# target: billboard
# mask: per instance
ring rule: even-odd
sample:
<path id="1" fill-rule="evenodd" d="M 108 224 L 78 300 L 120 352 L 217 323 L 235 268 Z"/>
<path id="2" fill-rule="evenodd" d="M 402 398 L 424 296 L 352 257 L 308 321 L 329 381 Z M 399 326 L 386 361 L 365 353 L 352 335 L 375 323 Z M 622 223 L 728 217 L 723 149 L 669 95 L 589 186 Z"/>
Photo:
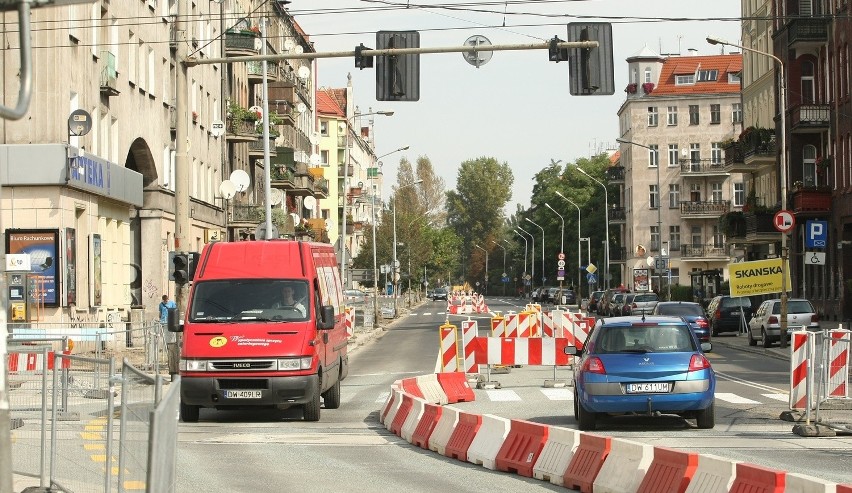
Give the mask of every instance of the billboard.
<path id="1" fill-rule="evenodd" d="M 60 277 L 58 251 L 59 253 L 59 230 L 51 229 L 6 229 L 6 252 L 10 254 L 29 254 L 31 266 L 29 273 L 33 288 L 29 295 L 32 300 L 40 299 L 46 307 L 56 307 L 60 306 L 61 299 L 59 295 Z"/>
<path id="2" fill-rule="evenodd" d="M 730 290 L 731 296 L 746 296 L 781 293 L 781 272 L 782 262 L 780 258 L 748 262 L 732 263 L 728 265 Z M 786 286 L 788 292 L 791 288 L 789 262 L 786 267 Z"/>

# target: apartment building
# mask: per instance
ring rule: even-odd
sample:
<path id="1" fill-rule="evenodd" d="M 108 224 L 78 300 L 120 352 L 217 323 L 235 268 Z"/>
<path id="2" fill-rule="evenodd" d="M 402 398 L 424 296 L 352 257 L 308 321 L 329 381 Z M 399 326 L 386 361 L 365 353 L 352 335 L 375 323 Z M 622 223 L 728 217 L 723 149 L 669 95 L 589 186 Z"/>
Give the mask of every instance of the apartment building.
<path id="1" fill-rule="evenodd" d="M 720 216 L 745 205 L 745 191 L 742 175 L 724 171 L 723 147 L 725 142 L 737 137 L 742 129 L 742 111 L 739 74 L 742 68 L 742 57 L 738 55 L 715 55 L 661 56 L 646 47 L 628 59 L 629 82 L 625 90 L 627 97 L 618 112 L 620 143 L 617 164 L 608 169 L 608 183 L 618 186 L 618 198 L 608 212 L 610 226 L 626 248 L 623 256 L 614 255 L 611 264 L 622 264 L 622 279 L 632 280 L 634 268 L 649 268 L 648 257 L 668 256 L 670 273 L 663 268 L 651 268 L 651 289 L 664 289 L 669 284 L 691 285 L 704 290 L 704 296 L 711 296 L 720 284 L 723 270 L 732 257 L 719 222 Z"/>
<path id="2" fill-rule="evenodd" d="M 160 296 L 175 291 L 168 278 L 168 253 L 174 249 L 176 121 L 177 110 L 187 111 L 190 213 L 189 245 L 181 245 L 181 250 L 200 251 L 206 241 L 249 239 L 262 221 L 266 200 L 278 205 L 272 219 L 281 225 L 282 235 L 295 235 L 302 219 L 312 219 L 316 214 L 304 197 L 324 198 L 328 190 L 321 173 L 311 167 L 315 127 L 314 66 L 307 60 L 268 62 L 265 75 L 261 63 L 204 63 L 208 59 L 261 53 L 265 39 L 267 54 L 311 51 L 314 46 L 286 10 L 287 2 L 233 1 L 180 3 L 187 8 L 177 24 L 178 0 L 103 1 L 86 4 L 34 9 L 32 16 L 33 97 L 27 114 L 20 120 L 0 120 L 0 167 L 4 176 L 0 218 L 9 253 L 29 254 L 33 266 L 21 276 L 31 281 L 27 321 L 67 321 L 72 316 L 100 320 L 108 310 L 127 315 L 133 308 L 154 319 Z M 4 102 L 16 102 L 20 77 L 16 13 L 3 13 L 3 28 L 10 44 L 3 53 Z M 271 145 L 269 168 L 273 188 L 281 191 L 264 198 L 265 163 L 262 138 L 263 80 L 267 80 Z M 178 53 L 185 53 L 201 62 L 187 69 L 187 94 L 176 94 Z M 248 180 L 239 179 L 232 193 L 223 193 L 235 171 L 244 172 Z M 316 232 L 326 230 L 322 224 L 314 224 Z"/>

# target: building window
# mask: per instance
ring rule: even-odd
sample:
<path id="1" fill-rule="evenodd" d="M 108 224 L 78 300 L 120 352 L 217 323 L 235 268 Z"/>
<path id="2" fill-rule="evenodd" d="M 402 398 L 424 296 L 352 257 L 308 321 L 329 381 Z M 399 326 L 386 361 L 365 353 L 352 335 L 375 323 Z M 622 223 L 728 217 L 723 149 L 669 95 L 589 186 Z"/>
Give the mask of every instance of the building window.
<path id="1" fill-rule="evenodd" d="M 713 248 L 724 248 L 725 244 L 724 240 L 724 236 L 721 231 L 720 227 L 717 225 L 713 225 Z"/>
<path id="2" fill-rule="evenodd" d="M 648 155 L 649 159 L 649 167 L 659 167 L 659 146 L 655 144 L 651 144 L 653 145 L 649 145 Z"/>
<path id="3" fill-rule="evenodd" d="M 733 103 L 732 108 L 732 123 L 742 123 L 743 119 L 742 103 Z"/>
<path id="4" fill-rule="evenodd" d="M 649 203 L 651 209 L 657 209 L 659 206 L 659 196 L 658 189 L 656 184 L 649 185 Z"/>
<path id="5" fill-rule="evenodd" d="M 721 124 L 721 104 L 711 104 L 710 106 L 711 120 L 710 124 Z"/>
<path id="6" fill-rule="evenodd" d="M 717 142 L 711 143 L 711 165 L 720 165 L 722 162 L 722 158 L 723 154 L 722 147 L 721 143 Z"/>
<path id="7" fill-rule="evenodd" d="M 733 198 L 734 206 L 742 207 L 745 203 L 745 188 L 744 183 L 740 182 L 733 183 Z"/>
<path id="8" fill-rule="evenodd" d="M 695 83 L 695 77 L 693 73 L 688 75 L 675 75 L 675 85 L 691 85 Z"/>
<path id="9" fill-rule="evenodd" d="M 660 231 L 658 226 L 650 226 L 650 251 L 659 251 L 660 245 Z"/>
<path id="10" fill-rule="evenodd" d="M 679 184 L 669 184 L 669 208 L 675 209 L 679 207 L 680 201 L 679 194 L 680 196 L 680 188 Z"/>
<path id="11" fill-rule="evenodd" d="M 658 126 L 658 112 L 657 107 L 648 107 L 648 126 L 653 127 Z"/>
<path id="12" fill-rule="evenodd" d="M 719 203 L 723 201 L 723 197 L 722 184 L 721 182 L 710 183 L 710 187 L 711 201 L 714 202 Z"/>
<path id="13" fill-rule="evenodd" d="M 668 164 L 670 167 L 679 166 L 679 153 L 678 144 L 668 144 Z"/>
<path id="14" fill-rule="evenodd" d="M 802 160 L 803 166 L 802 170 L 803 182 L 804 186 L 813 186 L 817 185 L 816 168 L 816 147 L 812 145 L 805 145 L 802 150 Z"/>
<path id="15" fill-rule="evenodd" d="M 693 165 L 697 165 L 700 161 L 701 158 L 700 145 L 699 143 L 690 143 L 690 149 L 689 153 L 690 157 L 690 161 Z"/>
<path id="16" fill-rule="evenodd" d="M 327 150 L 321 150 L 320 153 L 320 161 L 322 166 L 327 167 L 329 166 L 329 151 Z"/>
<path id="17" fill-rule="evenodd" d="M 327 121 L 321 121 L 320 124 L 320 132 L 322 136 L 329 136 L 329 122 Z"/>
<path id="18" fill-rule="evenodd" d="M 731 84 L 739 84 L 741 81 L 739 74 L 732 73 L 728 73 L 728 83 Z"/>
<path id="19" fill-rule="evenodd" d="M 677 126 L 677 106 L 669 106 L 667 109 L 667 125 L 672 126 Z"/>
<path id="20" fill-rule="evenodd" d="M 814 66 L 812 62 L 808 61 L 804 61 L 801 65 L 801 104 L 811 104 L 815 102 L 814 77 Z"/>
<path id="21" fill-rule="evenodd" d="M 691 231 L 691 245 L 694 247 L 702 247 L 702 232 L 700 226 L 692 226 Z"/>
<path id="22" fill-rule="evenodd" d="M 644 73 L 644 82 L 649 83 L 647 82 L 652 82 L 651 77 L 652 73 L 650 68 L 645 68 Z"/>
<path id="23" fill-rule="evenodd" d="M 701 185 L 696 183 L 690 184 L 690 202 L 701 202 L 702 198 L 701 189 Z"/>
<path id="24" fill-rule="evenodd" d="M 669 226 L 670 232 L 670 251 L 679 251 L 681 248 L 681 239 L 680 226 Z"/>
<path id="25" fill-rule="evenodd" d="M 699 105 L 689 105 L 689 113 L 690 125 L 699 125 Z"/>

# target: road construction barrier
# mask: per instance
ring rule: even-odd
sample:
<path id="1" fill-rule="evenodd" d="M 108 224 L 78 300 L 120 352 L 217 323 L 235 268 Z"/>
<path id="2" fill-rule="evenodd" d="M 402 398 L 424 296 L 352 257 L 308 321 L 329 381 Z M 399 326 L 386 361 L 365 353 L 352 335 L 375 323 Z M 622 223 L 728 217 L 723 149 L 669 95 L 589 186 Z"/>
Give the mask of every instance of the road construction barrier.
<path id="1" fill-rule="evenodd" d="M 849 363 L 850 341 L 850 331 L 840 328 L 829 331 L 827 342 L 828 346 L 827 369 L 827 394 L 829 398 L 849 398 Z"/>
<path id="2" fill-rule="evenodd" d="M 709 454 L 699 456 L 698 463 L 695 473 L 686 490 L 685 493 L 728 493 L 736 475 L 736 465 L 738 462 Z"/>
<path id="3" fill-rule="evenodd" d="M 563 477 L 563 486 L 573 489 L 578 489 L 583 493 L 592 493 L 594 482 L 610 450 L 613 438 L 588 434 L 581 434 L 579 445 L 575 451 Z"/>
<path id="4" fill-rule="evenodd" d="M 354 333 L 355 313 L 355 307 L 344 307 L 344 323 L 346 328 L 346 332 L 348 337 L 352 337 Z"/>
<path id="5" fill-rule="evenodd" d="M 695 474 L 698 464 L 698 454 L 660 447 L 655 447 L 653 453 L 653 459 L 636 492 L 641 493 L 680 493 L 686 490 Z"/>
<path id="6" fill-rule="evenodd" d="M 29 352 L 17 352 L 23 348 L 19 348 L 16 352 L 9 352 L 7 368 L 10 375 L 26 373 L 41 374 L 45 368 L 45 359 L 47 363 L 46 370 L 50 371 L 54 369 L 55 351 L 49 351 L 41 353 Z M 67 358 L 62 360 L 61 365 L 62 370 L 70 368 L 71 361 Z M 71 351 L 63 351 L 59 354 L 69 355 Z"/>
<path id="7" fill-rule="evenodd" d="M 445 447 L 445 456 L 450 457 L 466 462 L 468 461 L 468 451 L 472 442 L 476 437 L 482 423 L 482 416 L 476 414 L 463 412 L 458 412 L 457 420 L 450 437 Z"/>
<path id="8" fill-rule="evenodd" d="M 440 418 L 438 418 L 437 423 L 428 438 L 428 444 L 429 450 L 436 452 L 443 456 L 449 456 L 446 452 L 446 448 L 453 434 L 459 419 L 459 410 L 451 406 L 445 406 L 441 408 Z"/>
<path id="9" fill-rule="evenodd" d="M 464 369 L 464 373 L 479 374 L 479 367 L 475 362 L 473 341 L 478 335 L 478 322 L 474 320 L 461 321 L 462 334 L 462 338 Z"/>
<path id="10" fill-rule="evenodd" d="M 491 318 L 491 337 L 505 337 L 506 331 L 506 318 L 498 314 L 497 316 Z"/>
<path id="11" fill-rule="evenodd" d="M 460 402 L 471 402 L 475 400 L 475 395 L 466 378 L 465 374 L 461 372 L 453 373 L 441 373 L 437 374 L 437 378 L 440 385 L 450 404 Z"/>
<path id="12" fill-rule="evenodd" d="M 433 374 L 424 375 L 416 377 L 417 386 L 421 393 L 423 398 L 428 402 L 443 405 L 449 402 L 448 398 L 437 378 L 437 374 L 431 373 Z"/>
<path id="13" fill-rule="evenodd" d="M 510 429 L 496 457 L 496 466 L 497 470 L 519 474 L 526 477 L 532 477 L 534 467 L 547 441 L 549 429 L 546 425 L 523 420 L 513 419 L 510 423 Z"/>
<path id="14" fill-rule="evenodd" d="M 792 333 L 791 338 L 790 377 L 789 408 L 792 410 L 801 410 L 813 407 L 813 401 L 808 405 L 809 388 L 812 384 L 811 362 L 814 351 L 814 340 L 811 332 L 805 331 L 797 331 Z"/>
<path id="15" fill-rule="evenodd" d="M 728 493 L 757 493 L 761 492 L 772 493 L 783 493 L 785 489 L 786 472 L 782 471 L 746 463 L 740 463 L 736 465 L 736 475 Z"/>
<path id="16" fill-rule="evenodd" d="M 595 492 L 606 493 L 634 492 L 638 489 L 653 459 L 653 446 L 629 440 L 620 439 L 611 441 L 610 450 L 593 482 L 593 488 Z"/>
<path id="17" fill-rule="evenodd" d="M 467 460 L 472 463 L 480 465 L 492 470 L 496 470 L 496 462 L 497 456 L 509 432 L 510 426 L 510 419 L 488 414 L 487 414 L 482 416 L 481 425 L 470 445 L 467 452 Z"/>
<path id="18" fill-rule="evenodd" d="M 563 477 L 580 439 L 580 431 L 557 427 L 549 427 L 547 440 L 533 468 L 533 477 L 559 486 L 563 486 Z"/>
<path id="19" fill-rule="evenodd" d="M 568 366 L 570 357 L 563 352 L 569 341 L 565 338 L 504 338 L 478 337 L 474 339 L 475 362 L 479 364 L 499 365 Z"/>
<path id="20" fill-rule="evenodd" d="M 412 435 L 410 442 L 414 445 L 427 450 L 430 450 L 430 438 L 437 426 L 442 416 L 443 408 L 441 405 L 434 404 L 426 402 L 423 413 Z"/>
<path id="21" fill-rule="evenodd" d="M 836 436 L 836 429 L 845 433 L 852 425 L 847 410 L 852 408 L 852 400 L 849 395 L 849 368 L 850 332 L 843 329 L 841 324 L 837 329 L 814 333 L 809 331 L 805 354 L 806 361 L 802 361 L 795 341 L 791 346 L 791 402 L 798 405 L 790 410 L 805 408 L 804 424 L 797 424 L 792 431 L 800 436 Z M 815 416 L 812 423 L 811 409 L 815 409 Z M 804 397 L 802 393 L 802 381 L 804 381 Z M 802 338 L 797 331 L 792 334 Z M 821 350 L 814 350 L 818 343 Z M 793 367 L 794 357 L 798 365 Z"/>
<path id="22" fill-rule="evenodd" d="M 408 442 L 412 443 L 414 433 L 425 411 L 426 401 L 420 398 L 411 398 L 412 406 L 409 412 L 401 427 L 399 435 Z"/>
<path id="23" fill-rule="evenodd" d="M 440 372 L 444 373 L 449 372 L 455 372 L 459 370 L 459 366 L 458 361 L 459 357 L 457 327 L 452 324 L 444 324 L 439 327 L 440 337 Z"/>

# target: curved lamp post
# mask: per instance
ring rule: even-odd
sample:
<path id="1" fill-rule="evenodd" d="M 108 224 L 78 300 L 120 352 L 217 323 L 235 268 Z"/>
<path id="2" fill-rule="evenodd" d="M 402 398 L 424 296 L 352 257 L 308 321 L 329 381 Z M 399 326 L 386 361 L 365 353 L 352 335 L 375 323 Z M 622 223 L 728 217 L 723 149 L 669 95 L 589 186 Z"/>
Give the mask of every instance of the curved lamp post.
<path id="1" fill-rule="evenodd" d="M 482 294 L 488 294 L 488 251 L 484 248 L 478 245 L 479 244 L 474 244 L 473 246 L 482 250 L 485 252 L 485 272 L 484 293 Z"/>
<path id="2" fill-rule="evenodd" d="M 545 242 L 544 235 L 545 231 L 543 227 L 528 218 L 525 218 L 526 220 L 534 225 L 540 229 L 542 233 L 542 242 L 541 247 L 542 259 L 541 272 L 542 282 L 541 281 L 542 288 L 545 284 Z"/>
<path id="3" fill-rule="evenodd" d="M 605 233 L 606 237 L 604 242 L 605 250 L 605 270 L 604 281 L 605 289 L 609 289 L 610 266 L 609 243 L 610 239 L 609 232 L 609 217 L 608 194 L 607 187 L 599 180 L 591 176 L 576 164 L 568 165 L 574 168 L 584 175 L 598 184 L 603 188 L 605 196 Z"/>
<path id="4" fill-rule="evenodd" d="M 516 229 L 512 230 L 524 240 L 525 245 L 524 258 L 523 270 L 522 279 L 522 286 L 526 287 L 525 286 L 527 272 L 526 270 L 527 266 L 528 250 L 528 243 L 527 238 Z"/>
<path id="5" fill-rule="evenodd" d="M 580 298 L 582 298 L 582 286 L 581 282 L 582 278 L 581 259 L 581 214 L 580 216 L 581 209 L 577 204 L 563 195 L 558 191 L 554 191 L 557 195 L 574 206 L 577 210 L 577 216 L 578 224 L 577 229 L 578 239 L 577 244 L 578 252 L 577 250 L 578 262 L 577 266 L 578 272 L 578 283 L 577 287 Z M 591 286 L 589 290 L 591 294 Z"/>
<path id="6" fill-rule="evenodd" d="M 535 249 L 534 247 L 535 243 L 534 236 L 519 226 L 516 226 L 517 230 L 525 234 L 530 236 L 531 240 L 531 255 L 530 259 L 531 273 L 531 277 L 530 290 L 534 289 L 535 268 L 535 264 L 534 260 L 535 256 Z"/>
<path id="7" fill-rule="evenodd" d="M 549 209 L 560 217 L 561 223 L 561 238 L 560 249 L 559 254 L 564 257 L 564 217 L 546 202 L 543 204 Z M 560 286 L 560 292 L 562 291 L 564 274 L 565 269 L 562 267 L 563 275 L 559 280 Z M 561 260 L 564 264 L 564 258 L 559 258 Z"/>

